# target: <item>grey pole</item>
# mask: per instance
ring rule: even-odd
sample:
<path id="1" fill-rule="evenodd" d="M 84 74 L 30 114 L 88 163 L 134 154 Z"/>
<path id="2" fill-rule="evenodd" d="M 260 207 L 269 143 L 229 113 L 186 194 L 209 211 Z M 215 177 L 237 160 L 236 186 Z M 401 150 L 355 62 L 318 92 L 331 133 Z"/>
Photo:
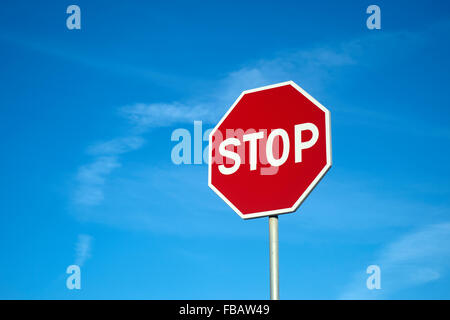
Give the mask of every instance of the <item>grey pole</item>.
<path id="1" fill-rule="evenodd" d="M 270 296 L 271 300 L 280 300 L 279 293 L 279 252 L 278 229 L 278 216 L 269 216 L 269 239 L 270 245 L 269 243 L 270 249 Z"/>

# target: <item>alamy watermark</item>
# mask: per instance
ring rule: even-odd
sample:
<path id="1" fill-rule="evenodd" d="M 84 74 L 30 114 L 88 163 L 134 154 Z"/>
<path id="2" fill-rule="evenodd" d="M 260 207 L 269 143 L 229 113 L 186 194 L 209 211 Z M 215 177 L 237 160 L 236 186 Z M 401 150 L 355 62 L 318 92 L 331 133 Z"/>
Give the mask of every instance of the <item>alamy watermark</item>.
<path id="1" fill-rule="evenodd" d="M 70 30 L 77 29 L 77 30 L 81 29 L 81 10 L 79 6 L 77 5 L 69 5 L 66 10 L 66 13 L 71 15 L 67 17 L 66 22 L 66 27 Z"/>
<path id="2" fill-rule="evenodd" d="M 366 19 L 366 25 L 369 30 L 377 29 L 381 29 L 381 10 L 379 6 L 375 5 L 371 5 L 367 7 L 366 12 L 366 13 L 371 15 Z"/>
<path id="3" fill-rule="evenodd" d="M 238 170 L 241 165 L 248 163 L 251 171 L 256 171 L 263 175 L 275 175 L 278 171 L 280 166 L 288 160 L 291 143 L 294 147 L 293 157 L 296 163 L 302 161 L 302 154 L 303 150 L 310 148 L 317 142 L 319 134 L 318 128 L 312 122 L 295 125 L 292 136 L 294 141 L 290 142 L 289 134 L 283 129 L 233 129 L 227 129 L 223 132 L 218 130 L 213 133 L 212 142 L 211 162 L 219 165 L 220 172 L 225 175 L 232 174 Z M 171 135 L 171 141 L 176 142 L 171 151 L 171 159 L 173 164 L 209 164 L 209 139 L 212 129 L 203 130 L 202 121 L 193 121 L 193 135 L 188 129 L 180 128 L 173 131 Z"/>
<path id="4" fill-rule="evenodd" d="M 66 273 L 70 275 L 66 280 L 66 287 L 70 290 L 76 289 L 79 290 L 81 289 L 81 268 L 77 265 L 71 265 L 67 267 L 66 272 Z"/>
<path id="5" fill-rule="evenodd" d="M 366 285 L 369 290 L 377 289 L 377 290 L 381 289 L 381 270 L 379 266 L 377 265 L 371 265 L 367 267 L 366 272 L 366 273 L 371 275 L 366 279 Z"/>

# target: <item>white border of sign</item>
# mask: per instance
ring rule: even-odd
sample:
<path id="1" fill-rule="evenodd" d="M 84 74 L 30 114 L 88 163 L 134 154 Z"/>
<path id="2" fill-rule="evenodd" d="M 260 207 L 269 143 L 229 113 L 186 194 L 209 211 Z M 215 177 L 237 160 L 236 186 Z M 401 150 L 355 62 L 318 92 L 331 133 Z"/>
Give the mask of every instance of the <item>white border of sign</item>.
<path id="1" fill-rule="evenodd" d="M 208 186 L 221 198 L 243 219 L 249 219 L 288 213 L 296 211 L 300 205 L 306 198 L 323 177 L 330 168 L 332 164 L 331 149 L 331 123 L 329 110 L 322 105 L 298 85 L 292 81 L 284 82 L 249 90 L 243 91 L 234 103 L 211 132 L 209 136 L 209 153 L 208 176 Z M 211 183 L 212 150 L 212 137 L 221 124 L 245 94 L 269 89 L 277 87 L 285 86 L 290 85 L 293 87 L 306 97 L 325 113 L 326 127 L 326 141 L 327 163 L 318 175 L 292 207 L 288 208 L 254 213 L 250 214 L 243 214 Z"/>

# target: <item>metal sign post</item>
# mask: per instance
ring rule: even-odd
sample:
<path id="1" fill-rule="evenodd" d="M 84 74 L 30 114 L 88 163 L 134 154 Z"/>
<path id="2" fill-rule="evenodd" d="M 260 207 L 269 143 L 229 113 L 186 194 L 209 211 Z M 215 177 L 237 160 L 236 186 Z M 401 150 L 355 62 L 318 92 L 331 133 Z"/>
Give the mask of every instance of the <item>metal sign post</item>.
<path id="1" fill-rule="evenodd" d="M 279 291 L 279 252 L 278 229 L 278 216 L 269 216 L 269 236 L 270 258 L 270 296 L 271 300 L 280 300 Z"/>

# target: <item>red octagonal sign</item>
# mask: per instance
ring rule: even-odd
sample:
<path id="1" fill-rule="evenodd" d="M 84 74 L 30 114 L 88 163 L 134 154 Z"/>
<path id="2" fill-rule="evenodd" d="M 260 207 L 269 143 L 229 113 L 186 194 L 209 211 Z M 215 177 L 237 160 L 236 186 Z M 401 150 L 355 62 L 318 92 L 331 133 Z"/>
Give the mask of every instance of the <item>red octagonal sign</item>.
<path id="1" fill-rule="evenodd" d="M 292 81 L 290 81 L 243 92 L 209 135 L 209 186 L 237 213 L 244 219 L 294 212 L 331 166 L 331 147 L 330 114 L 327 109 Z"/>

